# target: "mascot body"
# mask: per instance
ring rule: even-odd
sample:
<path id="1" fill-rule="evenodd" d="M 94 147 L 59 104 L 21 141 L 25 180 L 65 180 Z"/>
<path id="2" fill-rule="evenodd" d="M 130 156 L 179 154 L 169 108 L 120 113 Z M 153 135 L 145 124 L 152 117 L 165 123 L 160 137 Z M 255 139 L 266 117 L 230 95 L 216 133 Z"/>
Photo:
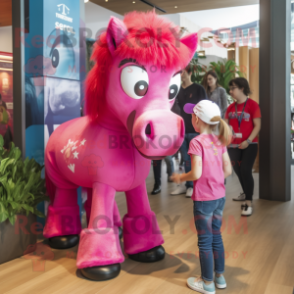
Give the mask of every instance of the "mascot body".
<path id="1" fill-rule="evenodd" d="M 49 239 L 49 244 L 56 248 L 67 248 L 77 244 L 79 234 L 80 240 L 77 258 L 77 266 L 87 278 L 95 280 L 105 280 L 117 276 L 120 271 L 120 265 L 124 260 L 119 241 L 118 227 L 123 226 L 124 250 L 132 259 L 144 262 L 161 260 L 164 256 L 163 240 L 154 214 L 151 210 L 146 189 L 145 180 L 149 173 L 151 160 L 175 154 L 182 143 L 185 131 L 182 118 L 170 111 L 181 85 L 180 71 L 187 65 L 193 56 L 197 46 L 197 37 L 195 33 L 179 40 L 179 29 L 167 21 L 157 16 L 154 12 L 142 13 L 133 12 L 126 15 L 123 22 L 115 18 L 110 20 L 107 30 L 98 40 L 92 58 L 97 62 L 88 77 L 86 96 L 86 116 L 70 121 L 59 126 L 49 139 L 45 153 L 46 185 L 51 201 L 44 230 L 44 236 Z M 88 196 L 85 207 L 89 227 L 82 230 L 80 222 L 76 190 L 78 186 L 86 187 Z M 115 199 L 115 191 L 125 191 L 128 211 L 121 222 Z"/>

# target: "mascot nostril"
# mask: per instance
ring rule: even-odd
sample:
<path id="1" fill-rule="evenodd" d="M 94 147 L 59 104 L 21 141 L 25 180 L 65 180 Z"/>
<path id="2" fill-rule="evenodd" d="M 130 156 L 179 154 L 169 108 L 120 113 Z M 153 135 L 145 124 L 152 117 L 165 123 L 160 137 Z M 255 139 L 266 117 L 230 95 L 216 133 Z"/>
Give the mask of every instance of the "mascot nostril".
<path id="1" fill-rule="evenodd" d="M 82 275 L 89 279 L 100 281 L 111 279 L 119 275 L 124 257 L 120 244 L 119 235 L 120 227 L 123 227 L 124 250 L 130 259 L 140 262 L 155 262 L 163 259 L 166 254 L 162 245 L 164 241 L 155 215 L 150 206 L 145 181 L 150 171 L 151 161 L 176 153 L 183 140 L 183 123 L 181 118 L 170 111 L 170 103 L 167 98 L 167 92 L 170 87 L 170 99 L 174 98 L 180 85 L 179 71 L 190 62 L 197 48 L 197 34 L 192 34 L 179 39 L 180 28 L 153 12 L 132 12 L 126 15 L 123 21 L 112 17 L 105 32 L 101 34 L 96 44 L 92 57 L 96 63 L 88 75 L 85 98 L 85 112 L 86 116 L 69 121 L 59 126 L 50 137 L 45 152 L 46 188 L 51 201 L 48 210 L 46 222 L 43 233 L 45 238 L 49 238 L 49 245 L 61 249 L 72 247 L 78 244 L 77 265 Z M 86 190 L 87 200 L 85 204 L 88 226 L 82 230 L 80 219 L 80 208 L 77 202 L 77 189 L 80 185 Z M 115 197 L 116 191 L 125 191 L 128 211 L 121 221 Z M 154 67 L 165 70 L 154 72 Z M 58 61 L 56 52 L 54 62 Z"/>
<path id="2" fill-rule="evenodd" d="M 145 133 L 147 136 L 148 137 L 150 138 L 151 136 L 151 127 L 150 123 L 146 126 Z"/>

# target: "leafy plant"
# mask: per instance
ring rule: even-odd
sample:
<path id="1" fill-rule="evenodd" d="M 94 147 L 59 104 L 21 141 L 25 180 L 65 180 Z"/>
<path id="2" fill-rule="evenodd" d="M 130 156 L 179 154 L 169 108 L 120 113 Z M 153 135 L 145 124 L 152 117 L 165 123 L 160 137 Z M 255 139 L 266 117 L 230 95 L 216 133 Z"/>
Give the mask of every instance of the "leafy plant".
<path id="1" fill-rule="evenodd" d="M 41 178 L 41 172 L 43 167 L 38 164 L 34 159 L 27 158 L 23 161 L 21 157 L 21 152 L 19 148 L 15 147 L 14 143 L 11 143 L 11 148 L 8 150 L 4 149 L 4 141 L 2 136 L 0 134 L 0 223 L 5 221 L 8 219 L 12 225 L 15 223 L 16 215 L 20 213 L 26 213 L 27 217 L 30 212 L 41 217 L 45 217 L 41 212 L 37 210 L 37 206 L 40 202 L 49 201 L 49 197 L 46 196 L 45 180 Z"/>
<path id="2" fill-rule="evenodd" d="M 201 65 L 198 60 L 198 58 L 193 58 L 190 63 L 191 63 L 192 67 L 192 73 L 191 80 L 193 83 L 197 82 L 195 83 L 201 84 L 204 76 L 206 72 L 206 66 Z"/>

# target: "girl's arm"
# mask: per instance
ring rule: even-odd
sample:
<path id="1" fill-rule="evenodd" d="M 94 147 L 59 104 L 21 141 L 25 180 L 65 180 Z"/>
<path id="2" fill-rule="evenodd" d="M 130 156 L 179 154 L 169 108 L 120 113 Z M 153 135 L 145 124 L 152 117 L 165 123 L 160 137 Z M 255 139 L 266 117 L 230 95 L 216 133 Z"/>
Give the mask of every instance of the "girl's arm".
<path id="1" fill-rule="evenodd" d="M 251 134 L 248 139 L 251 141 L 254 140 L 255 137 L 259 134 L 261 127 L 261 118 L 256 118 L 254 119 L 253 120 L 254 128 Z"/>
<path id="2" fill-rule="evenodd" d="M 224 152 L 226 153 L 223 153 L 222 157 L 223 169 L 224 174 L 224 178 L 226 178 L 232 174 L 232 167 L 231 162 L 229 157 L 228 152 Z"/>
<path id="3" fill-rule="evenodd" d="M 187 181 L 195 181 L 197 180 L 201 177 L 202 173 L 202 157 L 196 155 L 192 155 L 192 162 L 191 171 L 187 173 L 181 174 L 173 174 L 171 177 L 171 179 L 175 182 L 179 184 L 179 183 Z"/>
<path id="4" fill-rule="evenodd" d="M 259 133 L 261 128 L 261 118 L 255 118 L 254 120 L 253 118 L 254 128 L 252 132 L 248 138 L 251 142 Z M 249 145 L 249 144 L 246 140 L 244 141 L 240 144 L 239 149 L 246 149 Z"/>

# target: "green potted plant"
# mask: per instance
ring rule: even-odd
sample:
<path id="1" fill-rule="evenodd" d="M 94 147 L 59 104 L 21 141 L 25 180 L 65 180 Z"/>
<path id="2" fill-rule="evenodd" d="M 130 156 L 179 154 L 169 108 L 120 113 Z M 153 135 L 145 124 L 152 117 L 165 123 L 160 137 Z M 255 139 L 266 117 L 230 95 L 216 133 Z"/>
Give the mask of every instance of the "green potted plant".
<path id="1" fill-rule="evenodd" d="M 0 264 L 23 255 L 29 245 L 35 244 L 37 239 L 37 234 L 36 230 L 41 228 L 36 222 L 36 215 L 43 217 L 45 216 L 37 210 L 37 205 L 43 201 L 50 201 L 46 195 L 45 180 L 41 178 L 42 167 L 33 159 L 26 158 L 24 161 L 22 158 L 20 148 L 15 147 L 14 143 L 11 143 L 9 150 L 5 150 L 3 137 L 0 134 L 0 249 Z"/>

